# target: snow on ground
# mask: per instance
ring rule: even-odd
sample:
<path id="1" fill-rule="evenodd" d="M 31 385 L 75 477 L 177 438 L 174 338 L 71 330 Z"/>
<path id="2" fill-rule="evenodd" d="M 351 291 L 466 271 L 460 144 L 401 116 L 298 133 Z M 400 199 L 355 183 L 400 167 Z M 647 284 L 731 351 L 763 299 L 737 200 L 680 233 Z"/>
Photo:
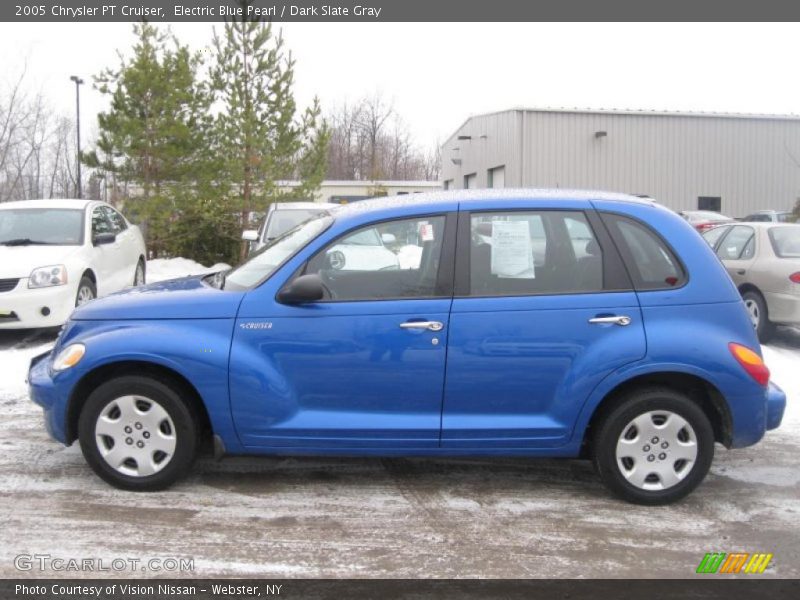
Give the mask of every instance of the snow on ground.
<path id="1" fill-rule="evenodd" d="M 213 273 L 230 268 L 230 265 L 223 263 L 218 263 L 210 267 L 205 267 L 201 264 L 187 258 L 177 257 L 179 258 L 161 259 L 155 259 L 147 261 L 147 267 L 146 282 L 151 283 L 193 275 Z"/>
<path id="2" fill-rule="evenodd" d="M 765 361 L 771 372 L 771 380 L 781 387 L 787 396 L 787 405 L 782 424 L 781 429 L 791 429 L 796 430 L 800 429 L 800 351 L 795 348 L 786 347 L 781 345 L 764 345 L 762 349 Z"/>
<path id="3" fill-rule="evenodd" d="M 27 385 L 25 381 L 30 362 L 33 357 L 48 351 L 53 347 L 52 341 L 41 344 L 20 348 L 3 349 L 0 353 L 0 400 L 15 399 L 27 396 Z M 15 409 L 19 403 L 15 403 Z"/>

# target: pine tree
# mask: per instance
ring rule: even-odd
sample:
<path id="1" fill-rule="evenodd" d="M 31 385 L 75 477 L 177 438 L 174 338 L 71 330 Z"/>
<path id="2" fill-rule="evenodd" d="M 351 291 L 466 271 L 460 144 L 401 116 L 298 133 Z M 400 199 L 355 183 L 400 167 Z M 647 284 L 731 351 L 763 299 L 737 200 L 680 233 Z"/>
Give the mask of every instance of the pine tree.
<path id="1" fill-rule="evenodd" d="M 217 150 L 226 162 L 224 169 L 238 194 L 237 203 L 242 226 L 246 226 L 251 212 L 265 209 L 268 202 L 288 198 L 277 185 L 280 180 L 300 178 L 301 188 L 291 193 L 311 198 L 324 177 L 329 132 L 322 118 L 318 100 L 299 116 L 293 93 L 295 62 L 285 49 L 282 35 L 273 35 L 272 25 L 257 18 L 249 18 L 247 8 L 254 0 L 240 0 L 244 16 L 239 20 L 227 22 L 221 35 L 214 33 L 215 64 L 211 70 L 212 87 L 219 102 L 219 112 L 216 117 Z"/>
<path id="2" fill-rule="evenodd" d="M 198 173 L 206 169 L 211 159 L 206 150 L 207 131 L 210 120 L 210 97 L 196 79 L 201 60 L 174 38 L 145 22 L 133 25 L 137 40 L 130 60 L 120 55 L 120 66 L 115 69 L 107 69 L 95 78 L 95 88 L 111 98 L 111 109 L 98 115 L 99 137 L 95 149 L 84 156 L 83 161 L 113 180 L 112 188 L 134 186 L 129 209 L 145 220 L 149 249 L 156 254 L 170 249 L 170 227 L 180 213 L 181 201 L 187 199 L 187 190 L 195 186 Z"/>

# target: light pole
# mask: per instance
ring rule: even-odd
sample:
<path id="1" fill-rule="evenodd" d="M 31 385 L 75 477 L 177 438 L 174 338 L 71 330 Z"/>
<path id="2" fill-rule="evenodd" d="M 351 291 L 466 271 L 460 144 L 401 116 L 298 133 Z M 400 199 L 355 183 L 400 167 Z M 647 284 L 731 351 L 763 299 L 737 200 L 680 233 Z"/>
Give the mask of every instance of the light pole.
<path id="1" fill-rule="evenodd" d="M 85 81 L 77 76 L 73 75 L 69 79 L 74 82 L 76 87 L 76 105 L 77 125 L 76 129 L 77 135 L 77 185 L 78 199 L 82 198 L 81 162 L 80 156 L 81 152 L 80 123 L 80 87 Z"/>

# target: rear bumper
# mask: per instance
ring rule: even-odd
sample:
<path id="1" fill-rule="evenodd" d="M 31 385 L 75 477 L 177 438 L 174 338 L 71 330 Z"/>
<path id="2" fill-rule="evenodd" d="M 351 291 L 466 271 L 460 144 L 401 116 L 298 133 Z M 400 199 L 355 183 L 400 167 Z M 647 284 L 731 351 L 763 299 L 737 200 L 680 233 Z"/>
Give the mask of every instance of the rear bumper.
<path id="1" fill-rule="evenodd" d="M 778 386 L 771 382 L 767 391 L 767 402 L 766 429 L 770 430 L 778 428 L 781 423 L 785 409 L 786 403 L 786 395 Z"/>

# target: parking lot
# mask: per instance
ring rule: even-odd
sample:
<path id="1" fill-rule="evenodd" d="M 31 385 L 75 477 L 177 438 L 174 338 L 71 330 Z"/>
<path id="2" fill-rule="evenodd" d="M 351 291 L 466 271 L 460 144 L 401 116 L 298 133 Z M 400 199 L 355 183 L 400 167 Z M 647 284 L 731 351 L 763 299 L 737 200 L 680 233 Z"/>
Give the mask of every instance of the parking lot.
<path id="1" fill-rule="evenodd" d="M 47 349 L 55 333 L 0 332 L 0 482 L 0 511 L 5 525 L 0 529 L 0 576 L 92 576 L 91 572 L 16 571 L 13 560 L 20 554 L 45 554 L 66 559 L 163 558 L 194 558 L 194 571 L 147 573 L 156 576 L 365 577 L 690 577 L 707 551 L 769 552 L 775 555 L 765 577 L 800 577 L 800 470 L 797 457 L 800 452 L 800 331 L 784 329 L 764 353 L 775 381 L 787 391 L 789 402 L 783 428 L 769 433 L 761 445 L 732 452 L 720 447 L 709 477 L 692 496 L 674 506 L 650 508 L 626 504 L 610 497 L 586 462 L 562 460 L 489 460 L 253 458 L 200 459 L 190 477 L 165 493 L 135 494 L 112 489 L 92 474 L 76 445 L 67 449 L 48 439 L 41 421 L 41 410 L 27 399 L 24 377 L 30 357 Z M 125 569 L 110 575 L 131 576 Z"/>

